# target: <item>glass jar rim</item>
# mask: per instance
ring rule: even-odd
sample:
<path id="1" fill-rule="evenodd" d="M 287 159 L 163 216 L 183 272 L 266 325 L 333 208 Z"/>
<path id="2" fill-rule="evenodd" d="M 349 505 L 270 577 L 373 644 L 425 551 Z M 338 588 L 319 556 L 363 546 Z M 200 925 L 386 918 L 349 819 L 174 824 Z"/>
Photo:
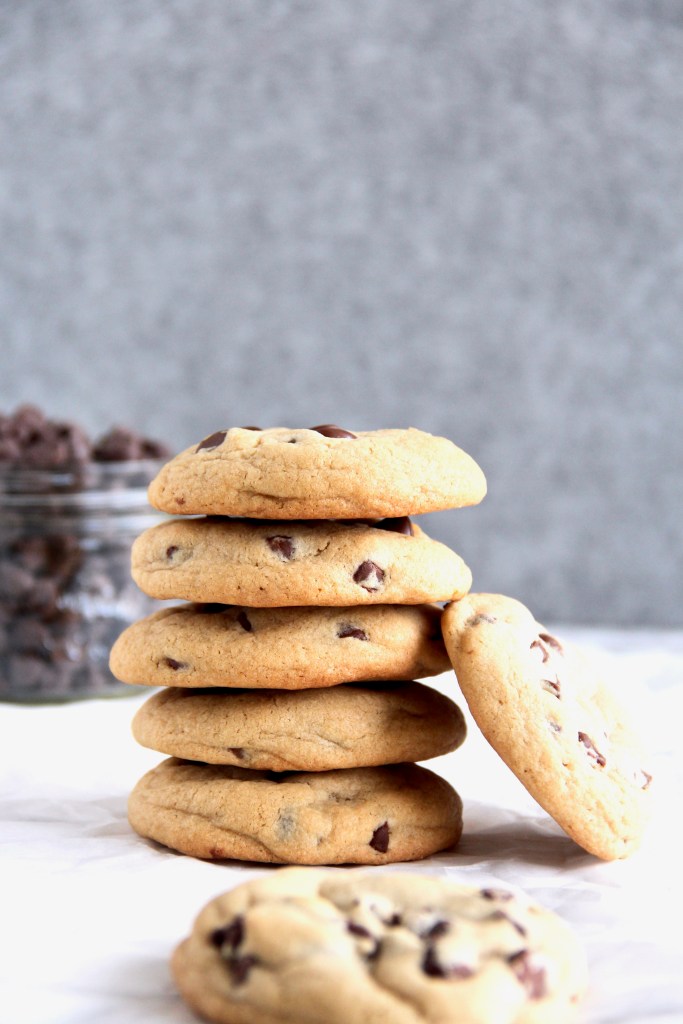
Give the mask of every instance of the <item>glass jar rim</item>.
<path id="1" fill-rule="evenodd" d="M 12 491 L 23 489 L 31 491 L 38 487 L 63 488 L 71 489 L 76 485 L 95 486 L 100 483 L 107 483 L 114 479 L 133 478 L 149 478 L 169 460 L 165 458 L 146 458 L 148 459 L 71 462 L 52 467 L 0 461 L 0 491 L 7 489 L 10 484 Z"/>

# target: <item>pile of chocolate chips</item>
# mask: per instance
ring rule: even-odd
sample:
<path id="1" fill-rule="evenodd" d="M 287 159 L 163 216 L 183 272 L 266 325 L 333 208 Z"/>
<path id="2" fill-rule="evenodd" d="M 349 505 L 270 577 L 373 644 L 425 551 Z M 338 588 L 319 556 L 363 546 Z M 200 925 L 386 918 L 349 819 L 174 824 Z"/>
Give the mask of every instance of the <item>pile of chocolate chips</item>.
<path id="1" fill-rule="evenodd" d="M 124 427 L 116 426 L 93 442 L 79 425 L 71 422 L 54 421 L 47 418 L 42 411 L 33 405 L 20 405 L 12 414 L 5 415 L 0 412 L 0 463 L 39 468 L 52 468 L 88 462 L 114 462 L 134 460 L 167 458 L 170 450 L 158 442 L 148 439 Z"/>
<path id="2" fill-rule="evenodd" d="M 131 474 L 131 461 L 168 458 L 168 448 L 125 428 L 116 426 L 93 443 L 77 424 L 50 420 L 36 406 L 22 405 L 11 415 L 0 414 L 0 699 L 45 700 L 118 692 L 122 687 L 111 676 L 107 663 L 109 648 L 126 624 L 149 612 L 148 601 L 130 581 L 129 566 L 131 538 L 114 515 L 104 529 L 100 523 L 96 538 L 88 530 L 89 505 L 79 501 L 79 488 L 89 486 L 89 467 L 110 463 L 105 483 L 95 477 L 95 485 L 105 490 L 146 485 L 150 474 L 141 467 Z M 16 506 L 17 485 L 9 480 L 17 470 L 56 471 L 64 469 L 70 472 L 70 504 L 64 505 L 64 487 L 48 478 L 28 519 Z M 3 493 L 13 496 L 14 505 L 3 507 Z"/>

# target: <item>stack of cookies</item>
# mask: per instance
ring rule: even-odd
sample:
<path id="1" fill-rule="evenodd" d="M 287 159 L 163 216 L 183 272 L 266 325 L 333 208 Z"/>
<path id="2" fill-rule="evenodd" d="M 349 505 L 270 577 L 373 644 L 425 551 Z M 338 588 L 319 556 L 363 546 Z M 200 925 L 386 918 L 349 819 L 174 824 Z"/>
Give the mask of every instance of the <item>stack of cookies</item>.
<path id="1" fill-rule="evenodd" d="M 193 856 L 297 864 L 375 864 L 418 859 L 456 844 L 462 828 L 460 797 L 442 778 L 417 763 L 458 748 L 465 735 L 464 717 L 453 701 L 414 679 L 446 672 L 451 666 L 442 638 L 440 602 L 458 600 L 470 590 L 471 572 L 455 552 L 426 536 L 408 516 L 479 503 L 486 491 L 485 479 L 475 461 L 449 441 L 414 429 L 352 433 L 330 424 L 308 429 L 236 428 L 215 433 L 167 463 L 150 487 L 151 504 L 175 517 L 140 536 L 133 547 L 133 575 L 140 588 L 155 599 L 189 602 L 165 608 L 125 630 L 111 652 L 111 670 L 124 682 L 164 687 L 139 709 L 132 726 L 137 742 L 171 756 L 139 781 L 129 800 L 129 819 L 137 833 Z"/>

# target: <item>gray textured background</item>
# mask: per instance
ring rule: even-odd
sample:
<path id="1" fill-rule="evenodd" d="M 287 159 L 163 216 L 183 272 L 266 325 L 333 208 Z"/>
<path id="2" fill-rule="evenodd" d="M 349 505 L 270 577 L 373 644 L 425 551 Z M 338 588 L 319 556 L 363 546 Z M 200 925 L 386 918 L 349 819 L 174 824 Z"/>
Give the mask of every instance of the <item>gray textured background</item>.
<path id="1" fill-rule="evenodd" d="M 95 430 L 123 421 L 182 446 L 228 424 L 297 425 L 334 421 L 352 429 L 412 425 L 447 435 L 476 456 L 488 475 L 490 494 L 480 508 L 434 515 L 426 525 L 467 557 L 478 588 L 519 595 L 548 621 L 683 625 L 682 455 L 683 315 L 683 5 L 677 0 L 448 2 L 444 0 L 258 0 L 0 0 L 0 410 L 29 399 Z"/>

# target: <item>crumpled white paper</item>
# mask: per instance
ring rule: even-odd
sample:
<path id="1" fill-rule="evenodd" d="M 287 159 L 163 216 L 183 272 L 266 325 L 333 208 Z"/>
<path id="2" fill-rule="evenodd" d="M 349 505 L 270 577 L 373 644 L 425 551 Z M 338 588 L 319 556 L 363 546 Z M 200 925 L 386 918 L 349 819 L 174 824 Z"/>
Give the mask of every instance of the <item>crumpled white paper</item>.
<path id="1" fill-rule="evenodd" d="M 0 787 L 2 923 L 0 937 L 0 1022 L 12 1024 L 194 1024 L 195 1019 L 176 994 L 168 970 L 169 955 L 205 903 L 220 892 L 272 868 L 239 863 L 210 864 L 185 857 L 141 840 L 126 822 L 126 797 L 138 778 L 163 757 L 137 746 L 130 735 L 130 721 L 143 697 L 137 697 L 46 707 L 0 706 Z M 683 715 L 683 633 L 557 630 L 553 631 L 605 653 L 620 691 L 649 733 L 656 775 L 655 816 L 642 849 L 627 861 L 603 863 L 583 852 L 544 813 L 481 737 L 471 720 L 452 672 L 427 682 L 456 699 L 467 715 L 469 735 L 462 749 L 425 764 L 454 784 L 464 801 L 464 834 L 457 849 L 420 862 L 372 869 L 379 871 L 429 872 L 483 885 L 500 881 L 520 887 L 572 925 L 587 948 L 591 986 L 581 1019 L 588 1024 L 683 1024 L 683 946 L 679 808 L 683 781 L 677 731 Z"/>

